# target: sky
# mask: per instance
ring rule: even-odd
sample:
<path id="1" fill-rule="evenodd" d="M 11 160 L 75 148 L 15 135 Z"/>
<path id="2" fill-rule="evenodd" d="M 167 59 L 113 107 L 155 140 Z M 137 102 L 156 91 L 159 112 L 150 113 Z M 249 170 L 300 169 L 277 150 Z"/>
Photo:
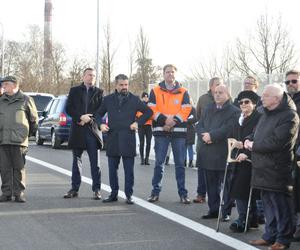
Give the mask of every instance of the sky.
<path id="1" fill-rule="evenodd" d="M 123 73 L 128 74 L 129 43 L 134 44 L 141 26 L 149 40 L 150 55 L 154 64 L 162 66 L 169 63 L 177 65 L 180 76 L 191 75 L 192 70 L 200 61 L 204 61 L 214 55 L 220 55 L 225 47 L 229 44 L 233 44 L 237 37 L 246 38 L 248 33 L 254 29 L 258 18 L 266 12 L 272 17 L 282 16 L 283 21 L 291 35 L 291 39 L 295 42 L 297 50 L 300 51 L 299 20 L 299 0 L 221 0 L 99 0 L 100 6 L 100 45 L 103 40 L 103 27 L 109 22 L 111 27 L 112 37 L 112 45 L 116 50 L 113 74 Z M 54 40 L 63 44 L 67 50 L 68 55 L 84 55 L 92 58 L 96 56 L 97 36 L 97 0 L 52 0 L 53 5 L 52 20 L 52 36 Z M 44 14 L 44 0 L 0 0 L 0 21 L 4 27 L 4 34 L 5 40 L 14 40 L 21 41 L 26 33 L 28 25 L 36 24 L 43 28 Z"/>

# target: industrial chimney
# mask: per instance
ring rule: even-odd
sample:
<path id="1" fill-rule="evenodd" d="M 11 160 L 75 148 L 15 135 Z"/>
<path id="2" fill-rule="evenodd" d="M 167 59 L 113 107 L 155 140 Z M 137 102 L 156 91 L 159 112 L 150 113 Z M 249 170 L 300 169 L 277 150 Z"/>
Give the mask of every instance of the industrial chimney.
<path id="1" fill-rule="evenodd" d="M 51 67 L 52 47 L 52 1 L 50 0 L 45 0 L 44 19 L 44 54 L 43 71 L 44 69 L 43 75 L 44 79 L 43 80 L 44 84 L 48 84 L 44 86 L 47 86 L 51 83 L 51 73 L 50 71 Z"/>

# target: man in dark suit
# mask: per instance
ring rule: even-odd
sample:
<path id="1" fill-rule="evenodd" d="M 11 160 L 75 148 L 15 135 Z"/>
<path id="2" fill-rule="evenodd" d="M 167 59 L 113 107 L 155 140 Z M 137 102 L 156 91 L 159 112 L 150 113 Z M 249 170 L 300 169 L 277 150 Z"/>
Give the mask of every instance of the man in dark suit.
<path id="1" fill-rule="evenodd" d="M 227 86 L 222 84 L 215 87 L 214 99 L 214 103 L 208 104 L 204 110 L 198 123 L 196 126 L 196 130 L 198 135 L 199 151 L 199 166 L 203 168 L 206 180 L 208 200 L 208 205 L 209 209 L 208 214 L 202 216 L 202 219 L 208 219 L 217 218 L 220 201 L 220 192 L 225 172 L 226 162 L 228 150 L 227 147 L 227 140 L 229 132 L 231 131 L 234 124 L 238 119 L 240 112 L 240 110 L 230 103 L 230 95 Z M 228 196 L 229 178 L 227 178 L 225 183 L 223 183 L 224 187 L 224 205 L 222 209 L 223 217 L 222 221 L 228 221 L 231 210 L 231 202 Z"/>
<path id="2" fill-rule="evenodd" d="M 97 112 L 97 122 L 106 112 L 108 116 L 108 125 L 104 124 L 101 124 L 101 130 L 108 133 L 106 152 L 108 159 L 110 187 L 112 191 L 109 197 L 103 200 L 103 202 L 113 202 L 118 200 L 118 192 L 119 188 L 117 172 L 121 156 L 122 158 L 125 175 L 125 186 L 126 204 L 134 204 L 132 199 L 134 179 L 134 158 L 136 155 L 136 139 L 135 135 L 139 125 L 143 125 L 152 115 L 151 109 L 136 96 L 128 91 L 129 86 L 128 77 L 122 73 L 115 77 L 116 88 L 115 92 L 105 97 L 100 108 Z M 143 113 L 136 121 L 136 114 L 138 111 Z"/>
<path id="3" fill-rule="evenodd" d="M 78 196 L 78 191 L 81 183 L 82 161 L 81 157 L 84 150 L 86 149 L 89 157 L 92 180 L 93 199 L 97 200 L 101 199 L 100 191 L 101 185 L 101 173 L 98 164 L 98 152 L 99 144 L 96 137 L 92 132 L 90 123 L 96 111 L 101 105 L 103 94 L 102 90 L 95 86 L 96 71 L 91 68 L 86 68 L 83 73 L 83 82 L 78 86 L 70 88 L 66 109 L 67 113 L 72 117 L 71 133 L 69 139 L 69 146 L 72 150 L 73 155 L 72 174 L 72 184 L 71 188 L 64 196 L 64 198 L 73 198 Z"/>

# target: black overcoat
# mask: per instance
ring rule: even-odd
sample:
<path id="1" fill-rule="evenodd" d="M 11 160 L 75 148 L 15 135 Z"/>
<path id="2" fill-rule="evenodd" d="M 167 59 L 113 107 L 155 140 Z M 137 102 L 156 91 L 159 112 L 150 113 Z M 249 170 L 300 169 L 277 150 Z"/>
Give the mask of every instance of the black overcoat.
<path id="1" fill-rule="evenodd" d="M 249 196 L 250 187 L 251 183 L 251 178 L 252 164 L 248 161 L 244 161 L 233 164 L 234 168 L 230 194 L 232 198 L 238 199 L 247 200 Z M 244 142 L 246 137 L 253 133 L 256 126 L 259 120 L 261 114 L 255 109 L 252 114 L 244 119 L 241 126 L 238 121 L 234 126 L 231 137 L 236 139 L 236 140 Z M 239 151 L 234 151 L 234 158 L 238 156 L 241 153 L 245 153 L 251 161 L 251 154 L 248 150 L 242 149 L 237 150 Z"/>
<path id="2" fill-rule="evenodd" d="M 109 95 L 104 98 L 102 104 L 100 108 L 97 112 L 97 121 L 100 122 L 99 118 L 103 116 L 107 111 L 108 119 L 108 128 L 109 126 L 108 136 L 106 144 L 106 155 L 112 157 L 121 156 L 128 157 L 132 157 L 136 156 L 136 131 L 131 130 L 130 126 L 133 122 L 137 121 L 138 125 L 142 125 L 151 117 L 153 113 L 151 109 L 136 96 L 129 92 L 126 98 L 119 104 L 118 94 L 115 90 L 115 93 Z M 136 121 L 136 113 L 139 111 L 143 113 Z"/>
<path id="3" fill-rule="evenodd" d="M 96 112 L 99 108 L 101 104 L 103 96 L 103 90 L 100 89 L 94 86 L 89 88 L 89 97 L 90 95 L 89 102 L 86 108 L 86 99 L 87 89 L 83 83 L 81 85 L 73 87 L 70 89 L 67 102 L 66 109 L 67 114 L 72 117 L 72 122 L 70 134 L 69 139 L 68 146 L 73 149 L 77 148 L 78 149 L 86 149 L 86 145 L 85 136 L 84 136 L 89 125 L 87 124 L 83 126 L 77 125 L 80 121 L 80 117 L 85 114 L 90 113 L 94 116 L 96 115 Z"/>
<path id="4" fill-rule="evenodd" d="M 232 130 L 233 126 L 237 121 L 240 113 L 240 110 L 228 101 L 223 105 L 222 109 L 216 109 L 216 103 L 208 104 L 201 115 L 201 117 L 196 127 L 196 131 L 198 136 L 199 152 L 198 156 L 199 160 L 199 166 L 205 169 L 210 170 L 224 170 L 226 165 L 227 156 L 228 148 L 227 143 L 227 139 L 229 135 Z M 212 142 L 211 144 L 207 144 L 202 141 L 202 137 L 201 133 L 205 132 L 209 132 Z"/>
<path id="5" fill-rule="evenodd" d="M 295 211 L 299 213 L 300 213 L 300 168 L 296 163 L 296 161 L 300 161 L 300 155 L 297 155 L 296 159 L 294 163 L 294 197 Z M 300 91 L 296 93 L 295 93 L 292 98 L 294 102 L 296 105 L 298 115 L 300 116 Z M 300 146 L 300 129 L 298 132 L 298 136 L 295 148 L 295 152 Z"/>
<path id="6" fill-rule="evenodd" d="M 264 111 L 256 127 L 253 139 L 252 156 L 252 186 L 258 189 L 279 192 L 290 192 L 292 184 L 292 165 L 294 158 L 294 152 L 293 152 L 298 132 L 299 122 L 299 118 L 297 114 L 295 105 L 291 98 L 284 93 L 283 99 L 282 100 L 278 107 L 271 111 L 264 108 Z"/>

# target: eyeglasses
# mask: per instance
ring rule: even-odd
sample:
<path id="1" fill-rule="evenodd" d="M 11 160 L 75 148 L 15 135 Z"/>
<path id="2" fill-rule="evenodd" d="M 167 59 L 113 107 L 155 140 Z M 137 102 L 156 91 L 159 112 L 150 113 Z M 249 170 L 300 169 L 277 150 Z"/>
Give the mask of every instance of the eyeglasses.
<path id="1" fill-rule="evenodd" d="M 245 104 L 246 105 L 250 103 L 250 100 L 246 100 L 242 101 L 238 101 L 239 105 L 241 105 Z"/>
<path id="2" fill-rule="evenodd" d="M 289 80 L 285 81 L 285 84 L 287 85 L 291 84 L 289 83 L 295 84 L 299 81 L 296 79 L 292 79 L 294 80 Z"/>

